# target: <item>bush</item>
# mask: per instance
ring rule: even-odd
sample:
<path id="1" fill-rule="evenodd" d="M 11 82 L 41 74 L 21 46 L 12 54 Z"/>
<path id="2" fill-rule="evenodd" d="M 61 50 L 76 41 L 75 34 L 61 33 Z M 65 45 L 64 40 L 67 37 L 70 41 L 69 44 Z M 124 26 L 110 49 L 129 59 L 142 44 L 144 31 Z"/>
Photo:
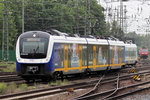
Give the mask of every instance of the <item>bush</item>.
<path id="1" fill-rule="evenodd" d="M 3 93 L 1 94 L 5 93 L 6 89 L 7 89 L 7 85 L 4 83 L 0 83 L 0 93 Z"/>

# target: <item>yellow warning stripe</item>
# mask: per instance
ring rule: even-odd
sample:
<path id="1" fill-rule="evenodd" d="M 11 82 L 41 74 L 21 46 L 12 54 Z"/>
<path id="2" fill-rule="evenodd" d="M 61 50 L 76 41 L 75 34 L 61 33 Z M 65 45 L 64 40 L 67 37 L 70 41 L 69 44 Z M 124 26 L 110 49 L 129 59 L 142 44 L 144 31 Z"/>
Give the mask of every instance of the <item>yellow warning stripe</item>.
<path id="1" fill-rule="evenodd" d="M 131 69 L 130 72 L 135 72 L 135 70 L 133 69 Z"/>
<path id="2" fill-rule="evenodd" d="M 134 79 L 138 76 L 136 75 L 132 78 Z"/>
<path id="3" fill-rule="evenodd" d="M 137 80 L 140 76 L 141 75 L 138 75 L 135 80 Z"/>

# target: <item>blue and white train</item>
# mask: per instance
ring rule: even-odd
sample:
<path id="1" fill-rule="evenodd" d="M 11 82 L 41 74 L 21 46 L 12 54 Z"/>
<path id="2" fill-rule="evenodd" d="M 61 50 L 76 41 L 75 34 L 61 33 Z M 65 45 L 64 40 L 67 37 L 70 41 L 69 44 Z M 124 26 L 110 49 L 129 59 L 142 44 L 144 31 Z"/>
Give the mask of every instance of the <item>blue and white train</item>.
<path id="1" fill-rule="evenodd" d="M 38 78 L 45 79 L 43 78 L 55 77 L 72 74 L 76 74 L 81 73 L 93 71 L 99 71 L 109 69 L 119 69 L 123 66 L 136 64 L 137 60 L 137 47 L 135 44 L 129 43 L 125 43 L 116 39 L 99 39 L 92 37 L 81 37 L 74 35 L 75 36 L 70 36 L 65 33 L 62 33 L 56 30 L 53 30 L 48 32 L 38 31 L 32 31 L 26 32 L 20 35 L 17 42 L 16 49 L 16 70 L 18 74 L 19 75 L 28 80 L 31 79 Z"/>

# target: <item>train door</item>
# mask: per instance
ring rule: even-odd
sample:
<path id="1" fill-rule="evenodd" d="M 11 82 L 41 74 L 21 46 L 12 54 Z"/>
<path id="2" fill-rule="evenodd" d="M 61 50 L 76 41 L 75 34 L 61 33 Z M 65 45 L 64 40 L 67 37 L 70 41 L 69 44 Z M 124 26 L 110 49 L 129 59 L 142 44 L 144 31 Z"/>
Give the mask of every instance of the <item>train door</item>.
<path id="1" fill-rule="evenodd" d="M 96 46 L 93 46 L 93 68 L 95 71 L 96 67 Z"/>
<path id="2" fill-rule="evenodd" d="M 122 52 L 122 47 L 119 47 L 119 64 L 123 63 L 122 62 L 122 55 L 121 50 Z"/>
<path id="3" fill-rule="evenodd" d="M 67 72 L 68 70 L 68 45 L 64 45 L 64 71 Z"/>
<path id="4" fill-rule="evenodd" d="M 79 45 L 79 71 L 83 70 L 82 69 L 82 45 Z"/>

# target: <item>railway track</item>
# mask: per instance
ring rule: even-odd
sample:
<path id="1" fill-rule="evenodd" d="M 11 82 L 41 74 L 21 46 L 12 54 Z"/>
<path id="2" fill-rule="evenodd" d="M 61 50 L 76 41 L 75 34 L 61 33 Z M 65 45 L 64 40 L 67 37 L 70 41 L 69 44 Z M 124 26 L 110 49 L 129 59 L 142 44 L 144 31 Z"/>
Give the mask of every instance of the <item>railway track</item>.
<path id="1" fill-rule="evenodd" d="M 150 84 L 150 81 L 149 80 L 147 81 L 140 82 L 124 86 L 120 87 L 120 81 L 126 80 L 128 79 L 127 77 L 123 79 L 124 78 L 120 78 L 123 77 L 118 75 L 117 79 L 115 80 L 117 80 L 116 84 L 116 88 L 107 90 L 107 91 L 102 92 L 101 90 L 100 92 L 86 95 L 83 95 L 79 97 L 77 97 L 71 100 L 94 100 L 92 99 L 97 100 L 114 100 L 125 97 L 126 96 L 130 95 L 137 92 L 148 89 L 150 88 L 150 86 L 139 88 L 137 87 L 139 86 L 143 86 L 147 84 Z M 112 80 L 108 80 L 110 81 L 108 83 L 112 82 Z M 150 73 L 146 74 L 149 75 Z M 105 81 L 104 83 L 106 84 Z"/>
<path id="2" fill-rule="evenodd" d="M 6 95 L 2 95 L 1 94 L 0 99 L 30 99 L 44 96 L 48 95 L 52 95 L 60 93 L 66 93 L 68 88 L 69 90 L 70 88 L 70 86 L 73 90 L 77 91 L 75 90 L 81 89 L 85 89 L 95 87 L 88 92 L 90 93 L 86 93 L 82 95 L 82 99 L 81 100 L 83 99 L 84 100 L 84 97 L 91 96 L 91 93 L 98 88 L 100 84 L 104 84 L 112 82 L 116 82 L 116 81 L 118 78 L 114 77 L 104 78 L 104 76 L 100 76 L 102 77 L 100 79 L 96 79 L 92 81 L 88 82 L 83 82 L 70 85 L 64 86 L 58 86 L 51 88 L 36 90 L 25 92 L 12 94 Z M 8 74 L 9 73 L 3 73 L 0 77 L 0 81 L 3 82 L 8 82 L 8 83 L 13 81 L 14 82 L 24 83 L 26 82 L 18 82 L 22 80 L 24 80 L 20 77 L 16 76 L 16 73 L 12 73 Z M 125 80 L 130 79 L 134 76 L 133 75 L 139 74 L 144 75 L 144 74 L 146 75 L 150 75 L 150 69 L 149 71 L 145 71 L 137 73 L 135 73 L 128 75 L 120 75 L 119 77 L 120 80 Z M 121 95 L 117 97 L 116 95 L 114 96 L 109 96 L 109 98 L 107 96 L 107 99 L 111 99 L 109 100 L 121 97 L 125 95 L 126 94 L 128 93 L 124 93 L 123 95 L 122 93 L 122 96 Z M 149 66 L 145 66 L 147 67 L 141 67 L 135 68 L 137 71 L 142 69 L 146 69 L 146 70 L 150 68 Z M 123 87 L 119 87 L 116 91 L 115 93 L 112 93 L 113 95 L 117 93 L 118 91 L 122 91 Z M 135 91 L 141 90 L 140 89 L 139 88 L 138 90 Z M 95 95 L 97 94 L 92 94 Z M 112 90 L 114 90 L 113 88 Z M 143 90 L 142 88 L 141 91 L 142 90 Z M 110 89 L 109 91 L 111 91 Z"/>
<path id="3" fill-rule="evenodd" d="M 136 84 L 128 85 L 124 87 L 116 88 L 118 89 L 113 89 L 99 93 L 94 94 L 86 96 L 87 97 L 83 97 L 78 99 L 73 99 L 76 100 L 93 100 L 91 99 L 98 100 L 114 100 L 125 97 L 126 96 L 130 95 L 137 92 L 148 89 L 150 88 L 150 86 L 145 87 L 141 88 L 138 88 L 138 86 L 145 85 L 150 83 L 150 81 L 143 81 L 145 82 L 141 82 Z M 109 95 L 103 98 L 100 98 L 100 96 L 104 96 L 105 95 Z M 126 92 L 120 93 L 122 92 L 119 92 L 123 90 L 124 91 Z M 126 90 L 129 89 L 131 90 L 126 91 L 124 90 Z M 117 94 L 118 93 L 118 95 L 114 95 Z M 136 88 L 138 89 L 135 89 Z"/>
<path id="4" fill-rule="evenodd" d="M 16 75 L 3 75 L 5 76 L 0 76 L 0 82 L 8 82 L 6 83 L 11 82 L 20 81 L 24 80 L 24 79 Z"/>
<path id="5" fill-rule="evenodd" d="M 100 81 L 101 84 L 106 84 L 112 82 L 116 82 L 117 78 L 116 80 L 116 75 L 115 77 L 105 78 L 101 79 L 88 82 L 83 82 L 69 85 L 63 86 L 59 86 L 50 88 L 35 90 L 30 91 L 26 92 L 12 94 L 6 95 L 2 95 L 1 94 L 0 99 L 5 99 L 9 100 L 10 99 L 30 99 L 40 97 L 50 95 L 48 96 L 58 94 L 60 93 L 64 93 L 68 91 L 67 90 L 71 88 L 75 91 L 79 89 L 85 89 L 94 87 L 97 83 L 98 85 Z M 119 76 L 120 81 L 121 80 L 124 80 L 131 79 L 133 75 L 134 75 L 137 73 L 129 75 L 125 75 Z M 141 74 L 145 74 L 147 73 L 147 75 L 150 74 L 150 71 L 146 71 L 148 72 L 142 72 Z"/>
<path id="6" fill-rule="evenodd" d="M 0 76 L 11 75 L 16 75 L 16 72 L 0 72 Z"/>

